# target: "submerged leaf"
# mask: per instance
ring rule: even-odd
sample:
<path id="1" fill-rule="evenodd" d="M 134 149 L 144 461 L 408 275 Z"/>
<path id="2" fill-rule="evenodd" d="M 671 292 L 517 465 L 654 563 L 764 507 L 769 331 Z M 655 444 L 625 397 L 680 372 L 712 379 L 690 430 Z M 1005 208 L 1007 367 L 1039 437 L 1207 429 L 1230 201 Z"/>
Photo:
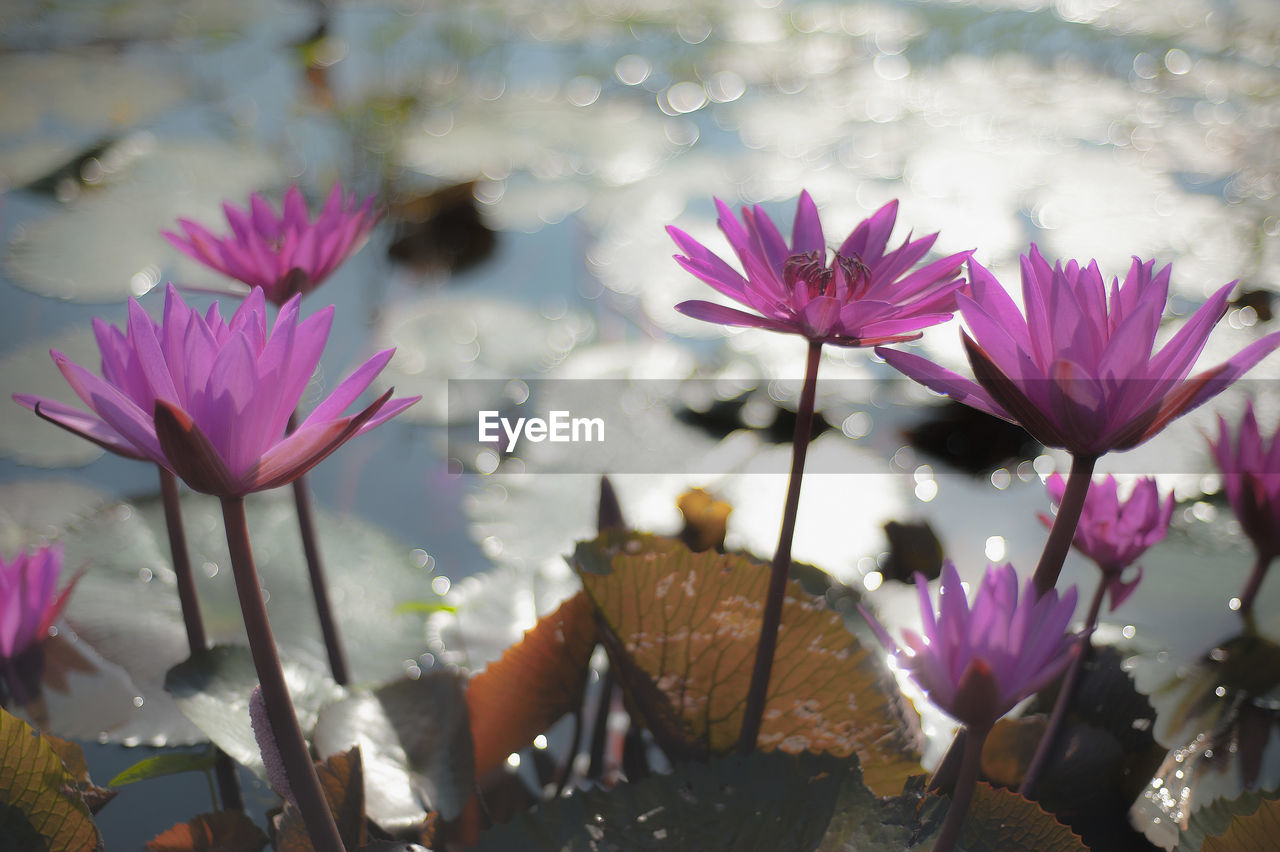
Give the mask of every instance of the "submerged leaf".
<path id="1" fill-rule="evenodd" d="M 607 536 L 578 545 L 574 560 L 583 583 L 604 622 L 601 636 L 631 702 L 664 750 L 675 758 L 700 758 L 729 751 L 736 745 L 757 642 L 769 568 L 738 554 L 692 553 L 679 542 L 645 535 Z M 919 720 L 876 655 L 861 647 L 845 628 L 839 615 L 790 581 L 758 744 L 764 750 L 828 752 L 842 757 L 857 752 L 868 787 L 884 796 L 899 792 L 908 776 L 919 773 Z M 607 576 L 584 568 L 608 564 L 613 569 Z"/>

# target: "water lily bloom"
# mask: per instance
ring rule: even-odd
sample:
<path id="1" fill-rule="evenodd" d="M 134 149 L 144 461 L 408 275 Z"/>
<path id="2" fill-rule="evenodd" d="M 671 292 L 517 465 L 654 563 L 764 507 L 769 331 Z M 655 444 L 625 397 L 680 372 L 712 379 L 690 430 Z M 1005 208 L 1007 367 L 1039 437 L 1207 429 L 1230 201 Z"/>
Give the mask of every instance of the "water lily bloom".
<path id="1" fill-rule="evenodd" d="M 232 234 L 220 238 L 193 220 L 178 219 L 184 235 L 165 230 L 161 234 L 184 254 L 251 287 L 261 287 L 270 301 L 279 306 L 295 294 L 305 294 L 321 284 L 331 273 L 362 246 L 379 218 L 371 196 L 357 206 L 355 194 L 344 197 L 341 184 L 335 185 L 320 213 L 312 220 L 300 190 L 295 184 L 286 191 L 280 215 L 261 195 L 252 194 L 248 211 L 226 202 L 222 205 Z"/>
<path id="2" fill-rule="evenodd" d="M 741 223 L 726 204 L 717 199 L 718 224 L 740 261 L 745 276 L 677 227 L 666 229 L 684 255 L 674 256 L 682 267 L 723 294 L 748 307 L 755 313 L 700 300 L 682 302 L 675 309 L 698 319 L 735 326 L 755 327 L 801 335 L 812 341 L 856 348 L 919 338 L 921 329 L 947 320 L 955 309 L 955 295 L 965 283 L 958 273 L 968 252 L 951 255 L 916 269 L 916 265 L 934 245 L 937 233 L 915 241 L 908 238 L 895 250 L 885 251 L 896 220 L 898 202 L 893 200 L 857 226 L 830 257 L 815 204 L 807 192 L 800 193 L 790 246 L 761 207 L 743 208 Z"/>
<path id="3" fill-rule="evenodd" d="M 1077 455 L 1095 457 L 1109 451 L 1129 449 L 1151 438 L 1171 421 L 1221 392 L 1280 344 L 1280 331 L 1260 338 L 1220 365 L 1187 378 L 1213 327 L 1226 312 L 1234 281 L 1220 289 L 1155 353 L 1154 344 L 1167 296 L 1171 266 L 1156 272 L 1154 262 L 1134 258 L 1123 284 L 1115 278 L 1107 288 L 1096 263 L 1060 262 L 1051 267 L 1034 245 L 1021 262 L 1024 315 L 992 274 L 970 258 L 970 294 L 960 293 L 956 301 L 972 336 L 962 332 L 963 342 L 977 381 L 970 380 L 914 354 L 887 349 L 876 351 L 891 365 L 922 384 L 966 404 L 1018 424 L 1044 445 L 1064 448 Z"/>
<path id="4" fill-rule="evenodd" d="M 1175 506 L 1173 493 L 1161 500 L 1155 480 L 1149 476 L 1139 479 L 1128 498 L 1123 500 L 1119 496 L 1118 483 L 1114 476 L 1109 475 L 1102 479 L 1093 481 L 1086 495 L 1082 513 L 1074 535 L 1073 546 L 1096 563 L 1103 573 L 1110 597 L 1110 609 L 1114 610 L 1130 595 L 1142 578 L 1141 565 L 1132 580 L 1123 580 L 1124 570 L 1134 564 L 1146 550 L 1163 539 L 1167 533 Z M 1053 503 L 1062 504 L 1067 482 L 1056 472 L 1046 480 L 1046 488 Z M 1047 526 L 1052 526 L 1052 518 L 1042 513 L 1039 519 Z"/>
<path id="5" fill-rule="evenodd" d="M 332 305 L 303 320 L 299 316 L 300 296 L 293 297 L 281 309 L 272 329 L 268 328 L 264 291 L 256 287 L 228 321 L 224 321 L 215 302 L 203 316 L 186 305 L 170 284 L 161 323 L 154 322 L 134 299 L 130 301 L 128 325 L 124 332 L 101 321 L 94 323 L 102 358 L 102 378 L 53 350 L 55 363 L 92 413 L 27 395 L 15 395 L 15 399 L 55 423 L 109 449 L 155 461 L 183 478 L 192 489 L 228 498 L 283 485 L 300 476 L 348 440 L 379 425 L 417 401 L 418 397 L 391 399 L 391 390 L 354 415 L 342 413 L 362 394 L 395 350 L 378 353 L 342 382 L 287 436 L 286 427 L 319 360 L 332 323 Z"/>
<path id="6" fill-rule="evenodd" d="M 1253 407 L 1250 402 L 1246 407 L 1235 440 L 1225 418 L 1219 417 L 1219 439 L 1210 442 L 1211 451 L 1222 474 L 1227 498 L 1235 515 L 1260 556 L 1270 560 L 1280 555 L 1280 430 L 1268 440 L 1261 435 Z"/>
<path id="7" fill-rule="evenodd" d="M 1060 598 L 1055 590 L 1037 598 L 1033 582 L 1028 579 L 1019 596 L 1017 573 L 1011 564 L 988 567 L 970 607 L 955 566 L 949 560 L 943 566 L 939 610 L 936 616 L 924 575 L 915 574 L 923 625 L 923 636 L 904 629 L 905 649 L 899 647 L 875 618 L 863 610 L 862 614 L 887 650 L 938 707 L 983 736 L 990 726 L 1021 700 L 1041 689 L 1065 670 L 1077 638 L 1064 633 L 1077 604 L 1074 586 Z"/>
<path id="8" fill-rule="evenodd" d="M 6 661 L 18 657 L 24 651 L 47 637 L 51 626 L 65 606 L 74 582 L 58 593 L 57 587 L 62 561 L 62 545 L 42 546 L 31 553 L 22 553 L 10 562 L 0 557 L 0 660 Z"/>

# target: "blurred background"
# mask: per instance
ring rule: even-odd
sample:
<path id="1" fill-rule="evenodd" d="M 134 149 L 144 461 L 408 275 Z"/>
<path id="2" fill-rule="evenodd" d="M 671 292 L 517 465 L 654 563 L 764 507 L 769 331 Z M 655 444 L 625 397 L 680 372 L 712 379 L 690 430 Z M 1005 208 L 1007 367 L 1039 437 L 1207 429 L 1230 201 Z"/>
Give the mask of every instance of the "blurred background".
<path id="1" fill-rule="evenodd" d="M 529 379 L 702 380 L 687 387 L 649 385 L 615 415 L 636 449 L 670 454 L 670 470 L 616 477 L 628 521 L 666 534 L 682 527 L 676 496 L 696 485 L 733 505 L 726 543 L 768 556 L 776 539 L 803 342 L 757 331 L 734 332 L 679 316 L 672 305 L 711 292 L 675 264 L 665 226 L 673 223 L 725 254 L 712 200 L 761 205 L 786 228 L 801 188 L 817 199 L 830 244 L 889 199 L 902 200 L 894 239 L 939 231 L 938 253 L 970 250 L 1016 292 L 1018 256 L 1034 241 L 1048 258 L 1097 258 L 1107 276 L 1125 274 L 1132 255 L 1174 265 L 1168 334 L 1215 289 L 1238 278 L 1237 298 L 1202 361 L 1213 365 L 1271 329 L 1280 234 L 1280 6 L 1269 0 L 886 0 L 861 3 L 669 0 L 316 2 L 156 0 L 7 1 L 0 12 L 0 390 L 73 400 L 47 350 L 96 367 L 91 318 L 123 324 L 129 296 L 156 312 L 171 280 L 204 305 L 229 283 L 176 253 L 158 234 L 184 216 L 224 232 L 221 201 L 243 205 L 254 190 L 276 202 L 293 182 L 318 206 L 336 181 L 386 209 L 368 245 L 303 304 L 338 306 L 336 327 L 308 398 L 313 403 L 375 349 L 399 348 L 381 383 L 426 398 L 406 415 L 345 447 L 310 476 L 320 509 L 334 518 L 356 517 L 401 562 L 397 581 L 459 608 L 405 625 L 391 669 L 447 660 L 480 667 L 573 587 L 561 557 L 593 528 L 599 476 L 626 462 L 533 444 L 505 456 L 473 443 L 474 423 L 450 421 L 448 380 L 490 379 L 499 409 L 554 402 L 530 396 Z M 1032 566 L 1042 545 L 1043 476 L 1065 463 L 1018 432 L 971 420 L 900 378 L 866 351 L 828 351 L 794 554 L 870 594 L 890 621 L 910 619 L 911 591 L 893 581 L 948 554 L 973 579 L 989 560 Z M 1255 397 L 1264 431 L 1280 416 L 1275 360 L 1144 448 L 1104 459 L 1100 471 L 1157 474 L 1181 499 L 1176 531 L 1147 558 L 1147 581 L 1103 637 L 1127 642 L 1152 681 L 1236 628 L 1228 603 L 1243 583 L 1252 557 L 1224 501 L 1202 437 L 1222 412 L 1234 425 L 1245 397 Z M 120 499 L 147 501 L 156 489 L 154 470 L 110 456 L 10 405 L 0 407 L 0 544 L 7 554 L 42 537 L 64 537 Z M 928 330 L 916 348 L 964 370 L 955 324 Z M 138 756 L 113 745 L 91 755 L 109 775 Z M 1065 578 L 1091 592 L 1097 573 L 1073 555 Z M 148 742 L 103 723 L 103 742 Z M 380 569 L 364 565 L 349 582 L 367 585 Z M 1258 610 L 1280 599 L 1273 579 Z"/>

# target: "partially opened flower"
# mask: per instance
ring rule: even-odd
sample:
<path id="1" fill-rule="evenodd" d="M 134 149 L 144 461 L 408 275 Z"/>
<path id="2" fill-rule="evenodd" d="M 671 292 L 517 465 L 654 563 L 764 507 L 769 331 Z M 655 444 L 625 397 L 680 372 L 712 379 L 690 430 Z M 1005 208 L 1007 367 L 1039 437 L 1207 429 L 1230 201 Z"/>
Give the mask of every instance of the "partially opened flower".
<path id="1" fill-rule="evenodd" d="M 30 553 L 23 552 L 11 561 L 0 558 L 0 661 L 12 660 L 48 636 L 50 628 L 67 603 L 74 581 L 59 593 L 57 589 L 62 560 L 62 545 L 46 545 Z"/>
<path id="2" fill-rule="evenodd" d="M 1222 364 L 1187 378 L 1214 325 L 1225 314 L 1233 282 L 1221 288 L 1155 353 L 1154 346 L 1168 291 L 1170 266 L 1156 272 L 1154 262 L 1134 259 L 1123 283 L 1114 278 L 1108 288 L 1095 262 L 1082 267 L 1075 260 L 1050 266 L 1034 245 L 1021 262 L 1024 315 L 992 274 L 973 260 L 969 261 L 971 294 L 960 294 L 956 300 L 971 334 L 961 334 L 976 380 L 967 379 L 913 354 L 887 349 L 877 351 L 888 363 L 922 384 L 964 403 L 1020 425 L 1043 444 L 1094 457 L 1112 450 L 1125 450 L 1147 441 L 1174 419 L 1215 396 L 1280 345 L 1280 331 L 1259 339 Z"/>
<path id="3" fill-rule="evenodd" d="M 280 215 L 262 196 L 253 193 L 248 211 L 226 202 L 223 208 L 232 233 L 219 237 L 195 221 L 178 219 L 184 235 L 168 231 L 161 232 L 180 252 L 251 287 L 261 287 L 270 301 L 279 306 L 295 294 L 305 294 L 321 284 L 339 266 L 363 245 L 378 219 L 371 196 L 357 206 L 355 194 L 344 197 L 341 184 L 335 185 L 320 213 L 312 220 L 301 192 L 295 184 L 286 191 Z"/>
<path id="4" fill-rule="evenodd" d="M 1037 598 L 1033 582 L 1028 580 L 1019 596 L 1018 577 L 1012 565 L 989 566 L 970 605 L 953 563 L 944 563 L 938 614 L 934 610 L 924 575 L 916 574 L 924 636 L 903 629 L 906 648 L 899 648 L 880 624 L 863 609 L 864 616 L 887 650 L 928 695 L 934 704 L 981 735 L 1023 698 L 1035 693 L 1059 675 L 1068 663 L 1077 638 L 1064 633 L 1074 611 L 1077 596 L 1074 587 L 1060 598 L 1055 590 Z"/>
<path id="5" fill-rule="evenodd" d="M 968 252 L 955 254 L 916 269 L 937 238 L 936 234 L 912 241 L 909 236 L 896 250 L 885 251 L 896 220 L 898 202 L 889 202 L 858 226 L 830 256 L 815 204 L 805 191 L 799 199 L 790 246 L 760 207 L 744 208 L 740 223 L 728 206 L 717 199 L 718 224 L 741 263 L 745 276 L 679 228 L 668 227 L 668 232 L 683 253 L 674 257 L 687 271 L 756 313 L 698 300 L 680 303 L 676 309 L 694 318 L 730 325 L 755 327 L 802 335 L 812 341 L 858 347 L 918 338 L 920 329 L 948 320 L 955 308 L 955 294 L 964 284 L 958 272 Z"/>
<path id="6" fill-rule="evenodd" d="M 131 299 L 126 333 L 99 321 L 95 326 L 103 361 L 102 378 L 55 351 L 51 353 L 58 367 L 92 413 L 22 394 L 14 398 L 53 422 L 113 450 L 153 460 L 176 473 L 194 489 L 219 496 L 238 496 L 286 484 L 311 468 L 347 440 L 390 419 L 419 398 L 390 399 L 391 390 L 354 415 L 344 414 L 390 359 L 393 349 L 378 353 L 346 379 L 289 435 L 286 427 L 320 359 L 332 321 L 332 305 L 301 321 L 297 295 L 282 307 L 273 328 L 269 330 L 263 291 L 256 287 L 227 322 L 214 304 L 204 316 L 187 306 L 170 285 L 161 324 L 153 321 L 136 301 Z"/>
<path id="7" fill-rule="evenodd" d="M 1146 550 L 1163 539 L 1167 533 L 1175 506 L 1173 493 L 1161 500 L 1155 480 L 1149 476 L 1139 479 L 1127 499 L 1119 498 L 1119 485 L 1114 476 L 1109 475 L 1102 479 L 1093 481 L 1086 495 L 1082 513 L 1074 535 L 1073 546 L 1096 563 L 1103 573 L 1110 596 L 1110 607 L 1113 611 L 1129 596 L 1142 578 L 1141 565 L 1132 580 L 1123 580 L 1124 570 L 1134 564 Z M 1066 481 L 1056 472 L 1047 479 L 1046 488 L 1052 501 L 1061 505 L 1066 489 Z M 1039 519 L 1047 526 L 1052 526 L 1052 518 L 1042 513 Z"/>
<path id="8" fill-rule="evenodd" d="M 1269 439 L 1262 437 L 1253 407 L 1248 403 L 1234 440 L 1225 418 L 1219 417 L 1219 439 L 1209 442 L 1212 452 L 1223 477 L 1223 483 L 1231 508 L 1260 556 L 1270 560 L 1280 555 L 1280 431 Z"/>

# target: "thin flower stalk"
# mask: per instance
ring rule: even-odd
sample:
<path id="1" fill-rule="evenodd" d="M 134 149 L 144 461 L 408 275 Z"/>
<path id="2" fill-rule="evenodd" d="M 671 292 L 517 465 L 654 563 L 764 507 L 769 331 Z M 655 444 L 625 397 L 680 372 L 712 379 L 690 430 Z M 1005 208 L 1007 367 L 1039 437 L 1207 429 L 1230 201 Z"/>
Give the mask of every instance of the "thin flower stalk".
<path id="1" fill-rule="evenodd" d="M 863 347 L 917 339 L 925 327 L 949 320 L 964 282 L 958 272 L 970 252 L 958 253 L 918 267 L 937 239 L 937 233 L 914 241 L 909 236 L 897 249 L 887 249 L 899 204 L 891 201 L 858 225 L 834 252 L 829 252 L 816 205 L 807 192 L 801 192 L 789 243 L 760 207 L 743 208 L 741 222 L 727 205 L 717 199 L 718 225 L 741 265 L 742 273 L 679 228 L 667 228 L 681 253 L 674 258 L 688 272 L 753 312 L 701 300 L 685 301 L 676 310 L 703 321 L 802 335 L 809 343 L 803 391 L 798 410 L 788 491 L 761 621 L 761 631 L 737 747 L 742 754 L 754 749 L 763 717 L 787 582 L 804 465 L 812 424 L 818 367 L 823 343 L 847 347 Z"/>
<path id="2" fill-rule="evenodd" d="M 1280 428 L 1269 439 L 1262 436 L 1251 401 L 1247 406 L 1234 437 L 1224 417 L 1219 417 L 1217 440 L 1210 440 L 1210 448 L 1223 478 L 1223 485 L 1229 503 L 1243 530 L 1254 546 L 1256 558 L 1252 572 L 1240 596 L 1240 612 L 1247 619 L 1251 618 L 1258 593 L 1271 564 L 1280 553 Z"/>
<path id="3" fill-rule="evenodd" d="M 902 669 L 927 693 L 930 701 L 964 725 L 963 750 L 952 792 L 952 803 L 934 852 L 950 852 L 955 846 L 978 774 L 982 746 L 994 723 L 1018 703 L 1058 677 L 1076 653 L 1077 639 L 1064 633 L 1077 601 L 1074 587 L 1060 599 L 1056 591 L 1037 596 L 1033 580 L 1025 583 L 1019 595 L 1018 578 L 1012 565 L 989 566 L 970 605 L 955 567 L 949 561 L 944 564 L 937 613 L 923 575 L 915 575 L 923 629 L 922 634 L 904 629 L 905 648 L 899 646 L 873 616 L 859 607 L 869 626 Z"/>
<path id="4" fill-rule="evenodd" d="M 287 780 L 287 787 L 298 806 L 316 852 L 345 852 L 334 818 L 330 810 L 291 700 L 270 626 L 251 549 L 243 496 L 222 498 L 222 508 L 234 577 L 251 653 L 261 689 L 266 718 Z"/>
<path id="5" fill-rule="evenodd" d="M 807 449 L 811 436 L 816 393 L 816 382 L 821 356 L 822 342 L 814 340 L 809 343 L 804 383 L 797 411 L 797 418 L 793 440 L 793 454 L 787 494 L 777 548 L 770 569 L 770 580 L 762 617 L 762 624 L 737 747 L 739 753 L 748 754 L 754 749 L 762 722 L 787 583 L 790 574 L 791 554 Z"/>

